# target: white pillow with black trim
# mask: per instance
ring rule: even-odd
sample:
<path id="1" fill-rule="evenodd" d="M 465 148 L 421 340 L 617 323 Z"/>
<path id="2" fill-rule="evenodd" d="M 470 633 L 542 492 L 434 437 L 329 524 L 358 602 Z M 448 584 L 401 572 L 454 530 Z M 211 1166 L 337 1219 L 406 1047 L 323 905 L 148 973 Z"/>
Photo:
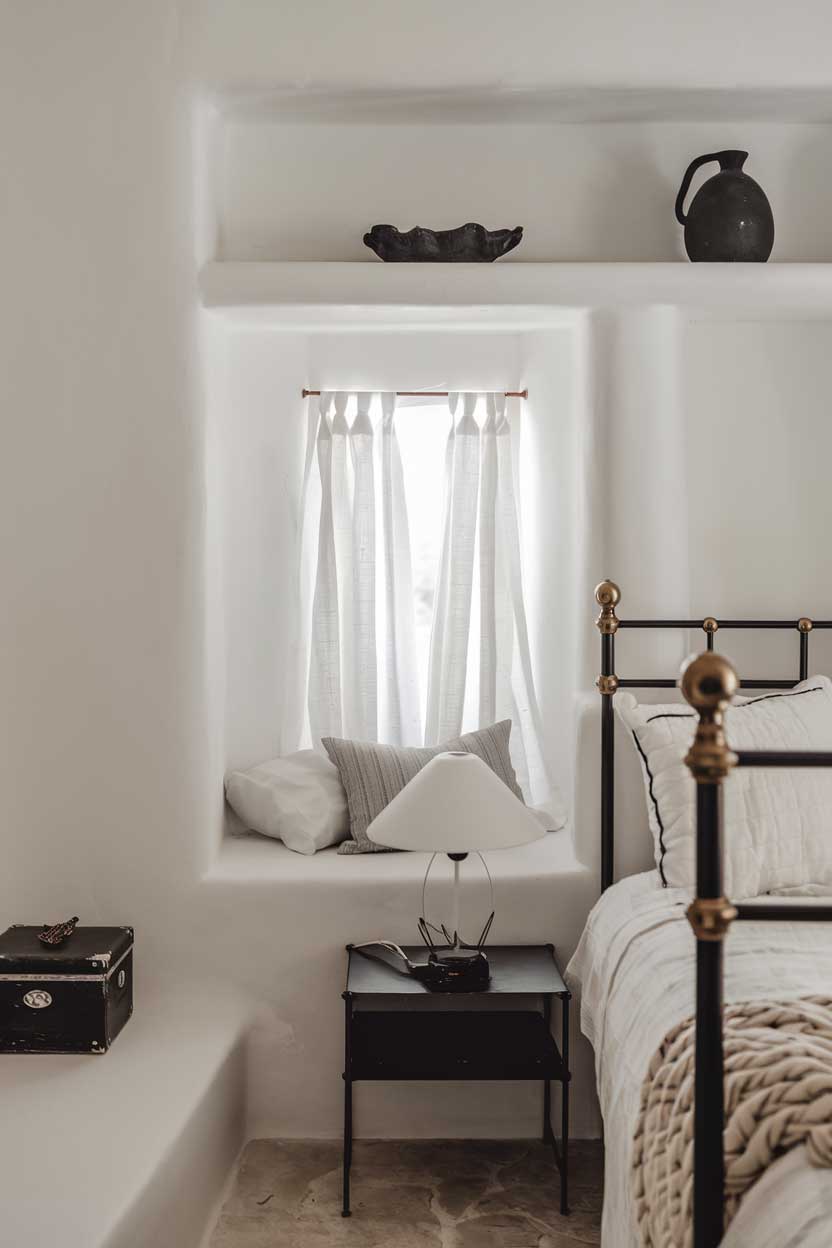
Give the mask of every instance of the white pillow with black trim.
<path id="1" fill-rule="evenodd" d="M 724 854 L 726 895 L 737 900 L 788 887 L 832 884 L 832 769 L 745 768 L 735 768 L 724 784 Z M 696 881 L 696 786 L 684 761 L 695 731 L 696 714 L 683 702 L 667 705 L 643 704 L 627 693 L 617 693 L 615 702 L 619 715 L 630 732 L 641 760 L 657 868 L 664 885 L 694 889 Z M 819 675 L 800 683 L 792 690 L 736 699 L 725 713 L 726 738 L 732 749 L 832 751 L 832 681 Z"/>

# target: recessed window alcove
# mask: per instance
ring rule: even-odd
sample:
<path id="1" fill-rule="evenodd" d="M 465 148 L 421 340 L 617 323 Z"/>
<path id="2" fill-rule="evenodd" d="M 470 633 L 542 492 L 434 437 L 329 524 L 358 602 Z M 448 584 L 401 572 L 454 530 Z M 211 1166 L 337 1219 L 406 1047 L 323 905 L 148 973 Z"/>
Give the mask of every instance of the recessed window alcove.
<path id="1" fill-rule="evenodd" d="M 354 319 L 350 327 L 325 325 L 297 330 L 236 315 L 213 324 L 209 389 L 212 432 L 209 499 L 215 527 L 216 608 L 223 656 L 222 725 L 224 767 L 246 767 L 297 747 L 285 722 L 288 667 L 298 610 L 297 539 L 304 457 L 315 400 L 302 398 L 303 387 L 350 390 L 529 390 L 525 403 L 515 399 L 520 451 L 519 474 L 523 506 L 523 548 L 531 641 L 543 705 L 555 709 L 567 699 L 566 665 L 555 659 L 547 642 L 554 613 L 569 594 L 575 573 L 576 497 L 576 406 L 581 402 L 578 341 L 583 333 L 579 315 L 560 315 L 535 327 L 509 314 L 490 326 L 446 322 L 436 329 L 391 312 L 384 327 Z M 443 492 L 444 432 L 448 426 L 447 411 L 426 411 L 421 418 L 440 425 L 440 451 L 432 473 L 427 472 L 417 486 L 439 509 Z M 544 712 L 551 756 L 567 760 L 570 751 L 560 715 Z M 564 655 L 574 643 L 568 618 L 563 620 Z M 568 788 L 572 764 L 568 762 L 559 785 Z"/>
<path id="2" fill-rule="evenodd" d="M 730 92 L 660 101 L 633 97 L 528 106 L 480 101 L 439 123 L 444 106 L 322 100 L 305 108 L 280 97 L 221 99 L 206 149 L 204 200 L 215 238 L 200 276 L 208 404 L 209 660 L 218 795 L 223 772 L 280 754 L 295 585 L 293 557 L 307 420 L 302 388 L 529 388 L 522 410 L 523 544 L 533 657 L 548 751 L 571 813 L 570 828 L 552 838 L 545 865 L 521 852 L 502 882 L 507 941 L 535 940 L 545 931 L 566 952 L 573 948 L 598 886 L 598 660 L 591 590 L 603 575 L 621 581 L 628 615 L 780 614 L 805 600 L 807 612 L 832 614 L 829 587 L 818 578 L 828 495 L 822 468 L 832 455 L 832 427 L 824 415 L 832 380 L 832 216 L 818 190 L 828 168 L 832 113 L 819 98 L 746 97 L 746 123 Z M 233 911 L 247 948 L 264 948 L 257 966 L 281 984 L 281 1009 L 300 1041 L 323 1053 L 317 1017 L 283 942 L 287 932 L 303 933 L 305 954 L 327 968 L 343 939 L 407 938 L 420 873 L 401 855 L 338 859 L 331 850 L 305 860 L 276 843 L 224 835 L 218 821 L 214 860 L 202 884 L 217 919 Z M 749 169 L 770 194 L 778 233 L 768 265 L 690 265 L 671 208 L 688 160 L 703 151 L 739 146 L 750 149 Z M 378 221 L 448 227 L 469 219 L 527 229 L 522 246 L 495 265 L 383 265 L 362 246 L 362 232 Z M 293 1079 L 304 1063 L 264 1032 L 252 1049 L 260 1087 L 278 1064 L 285 1073 L 260 1106 L 264 1130 L 284 1121 L 331 1128 L 337 1109 L 334 1093 L 320 1094 L 311 1107 Z M 488 1122 L 458 1088 L 452 1102 L 433 1105 L 424 1130 L 439 1134 L 464 1119 L 476 1131 L 525 1131 L 537 1111 L 507 1098 L 491 1104 Z M 658 636 L 640 657 L 637 638 L 627 639 L 629 664 L 664 677 L 701 640 Z M 391 1119 L 368 1107 L 367 1132 L 384 1134 L 422 1119 L 416 1102 L 402 1101 Z M 621 836 L 617 852 L 621 872 L 645 868 L 650 852 Z M 750 554 L 760 531 L 777 535 L 777 574 Z M 618 795 L 622 824 L 641 798 L 633 788 Z M 817 639 L 817 668 L 829 671 L 828 639 Z M 316 982 L 338 991 L 332 968 Z M 578 1044 L 575 1059 L 589 1068 L 589 1054 Z"/>

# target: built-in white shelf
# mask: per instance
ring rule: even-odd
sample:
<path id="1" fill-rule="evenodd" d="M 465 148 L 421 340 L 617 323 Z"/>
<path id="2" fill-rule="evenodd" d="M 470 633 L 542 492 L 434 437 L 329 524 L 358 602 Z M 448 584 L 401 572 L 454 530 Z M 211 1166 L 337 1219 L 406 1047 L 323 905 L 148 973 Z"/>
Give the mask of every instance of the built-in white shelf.
<path id="1" fill-rule="evenodd" d="M 499 262 L 492 264 L 385 264 L 381 262 L 216 262 L 205 265 L 199 278 L 203 306 L 241 321 L 299 326 L 308 323 L 395 322 L 442 324 L 509 322 L 556 323 L 585 310 L 674 305 L 707 319 L 832 319 L 832 264 L 545 263 Z"/>

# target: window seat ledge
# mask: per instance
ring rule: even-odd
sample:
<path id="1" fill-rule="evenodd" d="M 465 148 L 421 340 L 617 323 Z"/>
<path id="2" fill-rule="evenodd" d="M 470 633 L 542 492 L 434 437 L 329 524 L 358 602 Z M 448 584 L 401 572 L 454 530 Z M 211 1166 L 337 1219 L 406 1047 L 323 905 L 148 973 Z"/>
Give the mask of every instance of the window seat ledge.
<path id="1" fill-rule="evenodd" d="M 282 842 L 252 833 L 227 837 L 210 869 L 203 878 L 203 885 L 300 885 L 319 886 L 326 889 L 334 885 L 343 890 L 373 890 L 422 881 L 430 855 L 418 852 L 397 852 L 340 856 L 334 846 L 312 855 L 299 854 L 288 849 Z M 548 833 L 538 841 L 511 849 L 489 852 L 485 857 L 496 886 L 499 881 L 541 880 L 587 875 L 587 869 L 576 857 L 570 831 L 564 830 Z"/>

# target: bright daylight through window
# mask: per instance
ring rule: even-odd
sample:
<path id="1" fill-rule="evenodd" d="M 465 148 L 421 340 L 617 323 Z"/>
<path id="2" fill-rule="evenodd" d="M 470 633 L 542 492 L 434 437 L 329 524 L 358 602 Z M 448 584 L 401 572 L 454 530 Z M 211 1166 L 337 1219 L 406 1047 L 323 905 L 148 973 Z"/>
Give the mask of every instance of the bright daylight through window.
<path id="1" fill-rule="evenodd" d="M 396 415 L 396 430 L 400 449 L 410 533 L 416 660 L 419 674 L 420 716 L 423 730 L 425 719 L 431 633 L 436 587 L 442 544 L 444 474 L 445 451 L 448 437 L 448 414 L 444 402 L 423 403 L 418 400 L 400 400 Z"/>

